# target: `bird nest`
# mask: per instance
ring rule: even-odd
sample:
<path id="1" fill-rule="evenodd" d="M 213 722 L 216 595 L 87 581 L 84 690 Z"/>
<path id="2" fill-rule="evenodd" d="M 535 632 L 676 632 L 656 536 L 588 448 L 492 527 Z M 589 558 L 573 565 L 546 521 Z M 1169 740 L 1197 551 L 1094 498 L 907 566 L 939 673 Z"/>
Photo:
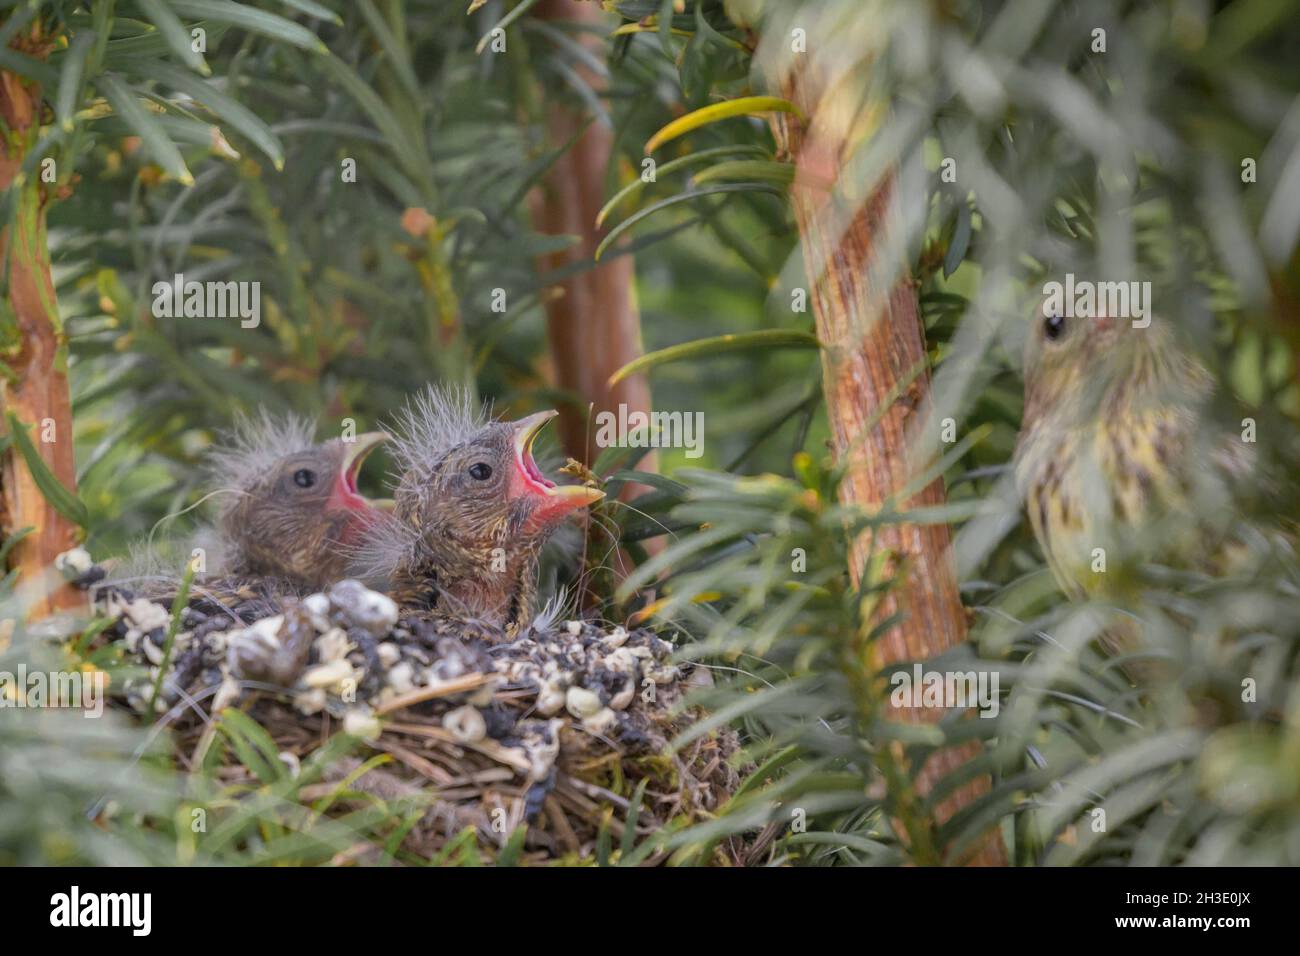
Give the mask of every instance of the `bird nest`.
<path id="1" fill-rule="evenodd" d="M 626 847 L 708 815 L 734 791 L 739 778 L 733 762 L 738 746 L 733 731 L 707 733 L 675 751 L 668 742 L 699 716 L 683 706 L 684 692 L 708 673 L 672 660 L 672 646 L 649 630 L 540 618 L 516 635 L 489 625 L 400 608 L 388 598 L 348 579 L 306 598 L 276 597 L 254 586 L 196 590 L 183 609 L 170 648 L 167 636 L 173 595 L 138 596 L 118 586 L 101 587 L 94 598 L 98 610 L 114 621 L 101 639 L 116 641 L 141 670 L 118 690 L 134 711 L 172 723 L 178 761 L 197 763 L 213 740 L 213 724 L 205 714 L 237 706 L 263 726 L 292 769 L 334 733 L 347 733 L 386 758 L 380 767 L 353 752 L 299 794 L 306 800 L 345 787 L 357 801 L 378 799 L 425 808 L 402 848 L 430 860 L 474 829 L 479 852 L 494 856 L 513 841 L 512 855 L 537 860 L 588 860 L 610 836 Z M 223 769 L 223 779 L 249 773 L 233 762 Z M 666 849 L 643 854 L 647 863 L 666 859 Z M 736 860 L 723 848 L 718 862 Z"/>

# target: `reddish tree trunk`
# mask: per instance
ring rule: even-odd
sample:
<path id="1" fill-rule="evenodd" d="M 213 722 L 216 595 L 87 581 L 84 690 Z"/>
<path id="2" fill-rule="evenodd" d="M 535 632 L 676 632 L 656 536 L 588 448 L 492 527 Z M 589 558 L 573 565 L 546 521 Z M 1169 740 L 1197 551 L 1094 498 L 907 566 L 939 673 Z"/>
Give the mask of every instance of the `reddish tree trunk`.
<path id="1" fill-rule="evenodd" d="M 642 354 L 640 321 L 634 293 L 634 264 L 631 255 L 622 255 L 560 283 L 562 294 L 546 301 L 549 346 L 558 387 L 575 393 L 583 404 L 561 408 L 560 431 L 567 454 L 589 464 L 600 452 L 592 443 L 594 415 L 626 403 L 630 411 L 650 411 L 650 392 L 645 375 L 631 376 L 611 388 L 607 382 L 612 373 Z M 581 240 L 569 249 L 544 257 L 539 267 L 544 272 L 591 258 L 603 234 L 594 224 L 604 200 L 604 185 L 613 150 L 613 131 L 594 121 L 554 165 L 533 197 L 533 221 L 540 232 L 552 235 L 577 235 Z M 569 141 L 589 118 L 562 102 L 554 101 L 545 106 L 549 145 L 556 148 Z M 542 0 L 533 11 L 537 18 L 607 24 L 605 15 L 598 5 L 561 0 Z M 599 90 L 603 80 L 580 63 L 574 67 L 586 83 Z M 579 38 L 599 56 L 603 54 L 598 38 L 585 33 Z M 653 468 L 648 455 L 641 467 Z M 589 421 L 587 403 L 595 404 Z"/>
<path id="2" fill-rule="evenodd" d="M 76 491 L 70 396 L 66 374 L 67 356 L 50 270 L 45 221 L 46 196 L 38 174 L 16 187 L 19 191 L 11 226 L 0 232 L 0 260 L 7 266 L 9 283 L 0 318 L 3 368 L 0 372 L 0 410 L 35 428 L 28 433 L 40 456 L 56 478 L 70 490 Z M 6 536 L 26 527 L 33 529 L 9 554 L 10 567 L 18 570 L 31 617 L 40 617 L 77 603 L 80 597 L 50 570 L 56 556 L 76 544 L 78 532 L 74 524 L 57 512 L 45 499 L 17 450 L 11 448 L 0 464 L 0 524 Z M 12 73 L 0 72 L 0 115 L 5 127 L 0 148 L 0 191 L 14 185 L 23 160 L 36 139 L 41 99 L 39 90 Z"/>
<path id="3" fill-rule="evenodd" d="M 842 203 L 831 202 L 826 184 L 835 182 L 845 159 L 862 133 L 859 114 L 830 101 L 838 92 L 825 93 L 805 74 L 782 77 L 783 93 L 800 107 L 808 121 L 781 114 L 772 123 L 780 151 L 797 164 L 792 200 L 809 280 L 818 336 L 823 344 L 824 387 L 836 454 L 847 466 L 839 494 L 843 502 L 874 511 L 908 485 L 922 462 L 912 461 L 909 453 L 918 429 L 928 424 L 930 382 L 916 290 L 908 275 L 886 286 L 872 285 L 872 270 L 897 223 L 892 175 L 886 177 L 845 223 Z M 879 573 L 899 578 L 876 610 L 878 621 L 900 612 L 903 619 L 875 643 L 874 666 L 936 656 L 966 640 L 967 621 L 957 585 L 948 529 L 942 525 L 891 524 L 877 531 L 874 547 L 886 557 Z M 979 743 L 946 749 L 933 755 L 917 776 L 919 793 L 927 794 L 937 780 L 979 752 Z M 990 788 L 986 776 L 963 787 L 937 805 L 940 823 Z M 1007 857 L 999 834 L 993 833 L 963 862 L 1004 866 Z M 899 509 L 943 504 L 945 496 L 942 480 L 937 480 L 906 501 L 896 502 Z M 853 543 L 850 569 L 854 583 L 860 582 L 869 564 L 871 541 L 865 535 Z M 915 722 L 936 721 L 944 712 L 936 709 L 907 709 L 896 715 Z M 919 366 L 927 370 L 904 386 L 910 372 Z"/>

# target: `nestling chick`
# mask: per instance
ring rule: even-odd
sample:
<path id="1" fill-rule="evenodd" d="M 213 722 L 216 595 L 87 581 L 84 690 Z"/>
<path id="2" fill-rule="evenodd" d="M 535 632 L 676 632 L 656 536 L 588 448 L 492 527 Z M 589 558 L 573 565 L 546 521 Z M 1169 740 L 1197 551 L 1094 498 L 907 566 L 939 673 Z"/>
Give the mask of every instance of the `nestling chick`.
<path id="1" fill-rule="evenodd" d="M 357 492 L 357 476 L 364 459 L 389 436 L 381 432 L 362 434 L 350 440 L 336 438 L 315 444 L 311 426 L 300 418 L 277 420 L 264 413 L 257 419 L 241 421 L 227 445 L 211 454 L 212 470 L 217 487 L 237 492 L 223 496 L 218 526 L 226 546 L 226 570 L 230 575 L 267 577 L 284 589 L 302 591 L 319 590 L 345 576 L 348 553 L 387 503 L 367 499 Z"/>
<path id="2" fill-rule="evenodd" d="M 516 422 L 490 421 L 472 408 L 466 395 L 430 389 L 407 407 L 401 424 L 405 436 L 394 441 L 395 452 L 401 471 L 392 514 L 370 526 L 358 554 L 357 573 L 389 591 L 400 603 L 443 610 L 504 627 L 526 620 L 533 610 L 538 558 L 542 546 L 568 515 L 603 498 L 604 492 L 585 486 L 558 486 L 543 475 L 533 458 L 532 446 L 540 430 L 557 412 L 541 412 Z"/>
<path id="3" fill-rule="evenodd" d="M 1117 599 L 1130 584 L 1122 567 L 1147 561 L 1211 571 L 1223 567 L 1237 513 L 1233 506 L 1234 486 L 1249 473 L 1251 457 L 1238 436 L 1211 428 L 1207 407 L 1213 391 L 1212 375 L 1176 343 L 1168 324 L 1157 316 L 1147 328 L 1135 328 L 1128 319 L 1036 316 L 1026 349 L 1024 419 L 1015 455 L 1016 479 L 1033 528 L 1059 586 L 1071 597 Z M 1110 637 L 1108 644 L 1129 643 Z"/>

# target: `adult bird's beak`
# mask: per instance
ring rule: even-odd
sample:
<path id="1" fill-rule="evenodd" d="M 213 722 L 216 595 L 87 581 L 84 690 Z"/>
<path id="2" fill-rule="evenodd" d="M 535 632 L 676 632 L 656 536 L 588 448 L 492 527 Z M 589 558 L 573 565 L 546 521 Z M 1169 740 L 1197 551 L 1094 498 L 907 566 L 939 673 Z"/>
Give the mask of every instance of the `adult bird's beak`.
<path id="1" fill-rule="evenodd" d="M 548 421 L 557 416 L 558 411 L 548 410 L 524 418 L 513 424 L 516 472 L 511 476 L 510 497 L 532 496 L 537 499 L 530 520 L 531 525 L 536 528 L 554 524 L 570 513 L 601 500 L 606 494 L 601 490 L 583 485 L 558 486 L 544 475 L 533 458 L 532 447 L 538 434 Z"/>
<path id="2" fill-rule="evenodd" d="M 387 440 L 389 436 L 384 432 L 369 432 L 357 436 L 350 442 L 344 442 L 345 448 L 344 459 L 327 507 L 362 511 L 370 509 L 391 510 L 394 505 L 391 499 L 368 499 L 357 491 L 357 481 L 360 469 L 364 461 L 374 449 Z"/>

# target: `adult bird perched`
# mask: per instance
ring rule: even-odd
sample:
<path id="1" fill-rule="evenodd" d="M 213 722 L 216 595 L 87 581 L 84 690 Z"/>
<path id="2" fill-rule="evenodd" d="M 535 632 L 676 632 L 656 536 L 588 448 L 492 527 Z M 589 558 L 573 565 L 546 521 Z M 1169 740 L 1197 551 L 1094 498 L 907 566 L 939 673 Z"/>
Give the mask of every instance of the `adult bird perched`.
<path id="1" fill-rule="evenodd" d="M 1209 405 L 1214 393 L 1211 374 L 1176 341 L 1172 329 L 1157 316 L 1145 329 L 1115 317 L 1069 318 L 1054 314 L 1035 319 L 1026 347 L 1024 419 L 1015 454 L 1015 476 L 1034 531 L 1059 586 L 1073 598 L 1119 599 L 1132 584 L 1124 569 L 1149 561 L 1207 571 L 1222 570 L 1232 550 L 1238 486 L 1251 472 L 1251 457 L 1240 436 L 1212 427 Z M 1131 642 L 1111 631 L 1105 641 L 1114 649 Z"/>
<path id="2" fill-rule="evenodd" d="M 540 549 L 567 516 L 603 498 L 603 491 L 582 485 L 558 486 L 544 476 L 533 458 L 532 448 L 539 431 L 557 412 L 541 412 L 515 422 L 493 421 L 462 392 L 445 392 L 431 388 L 408 404 L 400 422 L 402 435 L 393 440 L 394 454 L 400 468 L 393 512 L 369 527 L 357 555 L 357 571 L 363 578 L 385 589 L 403 604 L 437 609 L 505 628 L 527 620 L 533 609 Z"/>
<path id="3" fill-rule="evenodd" d="M 357 490 L 357 477 L 364 459 L 389 436 L 381 431 L 315 443 L 311 424 L 297 417 L 276 418 L 264 412 L 257 417 L 240 421 L 224 446 L 213 451 L 209 459 L 213 482 L 222 495 L 218 526 L 224 549 L 225 574 L 265 578 L 279 590 L 303 592 L 320 589 L 345 577 L 349 551 L 359 542 L 364 529 L 380 515 L 386 503 L 365 498 Z"/>

